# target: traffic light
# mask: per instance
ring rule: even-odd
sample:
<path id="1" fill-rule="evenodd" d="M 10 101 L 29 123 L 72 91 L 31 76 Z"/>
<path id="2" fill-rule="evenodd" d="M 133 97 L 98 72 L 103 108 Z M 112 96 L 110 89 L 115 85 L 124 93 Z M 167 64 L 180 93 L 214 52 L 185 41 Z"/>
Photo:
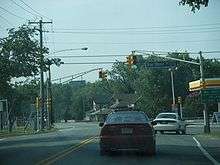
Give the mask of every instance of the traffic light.
<path id="1" fill-rule="evenodd" d="M 178 103 L 181 104 L 182 102 L 182 98 L 180 97 L 178 97 Z"/>
<path id="2" fill-rule="evenodd" d="M 103 80 L 106 80 L 107 78 L 107 71 L 105 71 L 101 70 L 100 72 L 99 70 L 99 78 Z"/>
<path id="3" fill-rule="evenodd" d="M 40 101 L 39 97 L 36 97 L 35 106 L 36 104 L 36 110 L 39 110 Z"/>
<path id="4" fill-rule="evenodd" d="M 101 80 L 102 76 L 102 71 L 103 70 L 99 71 L 99 77 Z"/>
<path id="5" fill-rule="evenodd" d="M 129 67 L 130 69 L 132 65 L 136 65 L 137 63 L 137 56 L 132 54 L 126 57 L 127 59 L 127 63 Z"/>
<path id="6" fill-rule="evenodd" d="M 137 56 L 133 55 L 132 57 L 133 61 L 133 65 L 136 65 L 137 63 Z"/>

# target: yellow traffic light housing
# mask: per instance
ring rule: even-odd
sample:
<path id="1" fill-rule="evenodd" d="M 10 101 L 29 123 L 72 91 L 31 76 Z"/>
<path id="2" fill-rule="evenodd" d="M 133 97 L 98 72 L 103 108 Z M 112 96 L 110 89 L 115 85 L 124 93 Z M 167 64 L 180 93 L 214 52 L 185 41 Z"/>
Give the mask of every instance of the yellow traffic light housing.
<path id="1" fill-rule="evenodd" d="M 134 53 L 131 54 L 125 58 L 127 58 L 127 63 L 129 67 L 130 69 L 132 65 L 136 65 L 137 63 L 137 56 L 135 55 L 132 54 Z"/>
<path id="2" fill-rule="evenodd" d="M 39 97 L 36 97 L 35 103 L 36 109 L 37 110 L 39 110 L 40 101 Z"/>
<path id="3" fill-rule="evenodd" d="M 103 80 L 106 80 L 107 78 L 107 71 L 105 71 L 101 70 L 100 72 L 99 70 L 99 78 Z"/>

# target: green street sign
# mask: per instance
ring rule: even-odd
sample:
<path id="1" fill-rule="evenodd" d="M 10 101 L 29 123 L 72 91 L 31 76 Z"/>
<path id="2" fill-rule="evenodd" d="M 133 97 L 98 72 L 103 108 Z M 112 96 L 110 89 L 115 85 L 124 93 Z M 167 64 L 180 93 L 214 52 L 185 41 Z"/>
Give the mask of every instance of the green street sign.
<path id="1" fill-rule="evenodd" d="M 205 89 L 201 90 L 201 99 L 203 103 L 216 103 L 220 102 L 220 88 L 208 88 L 210 89 Z"/>

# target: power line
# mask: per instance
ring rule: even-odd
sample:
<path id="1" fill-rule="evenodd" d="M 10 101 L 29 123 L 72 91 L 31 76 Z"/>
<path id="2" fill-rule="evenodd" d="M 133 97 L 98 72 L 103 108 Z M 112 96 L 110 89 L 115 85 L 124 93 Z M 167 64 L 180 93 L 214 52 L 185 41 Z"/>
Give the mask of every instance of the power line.
<path id="1" fill-rule="evenodd" d="M 26 6 L 29 8 L 38 15 L 40 16 L 48 19 L 51 20 L 51 19 L 44 15 L 43 15 L 34 9 L 29 5 L 22 0 L 18 0 L 21 2 Z"/>
<path id="2" fill-rule="evenodd" d="M 107 35 L 105 34 L 109 35 L 110 33 L 110 35 L 114 34 L 118 35 L 118 34 L 122 35 L 120 34 L 131 35 L 141 35 L 145 34 L 158 35 L 164 35 L 169 34 L 167 35 L 174 34 L 185 34 L 202 33 L 219 32 L 220 30 L 220 29 L 218 30 L 211 30 L 195 31 L 187 31 L 171 32 L 164 33 L 162 32 L 146 31 L 142 31 L 126 32 L 127 33 L 121 32 L 87 32 L 77 31 L 79 32 L 75 31 L 76 32 L 72 31 L 49 31 L 49 33 L 64 34 L 86 34 L 86 35 L 90 34 L 92 35 L 96 34 Z"/>
<path id="3" fill-rule="evenodd" d="M 124 54 L 105 54 L 101 55 L 81 55 L 83 56 L 75 55 L 76 56 L 71 55 L 51 56 L 47 56 L 50 58 L 92 58 L 107 57 L 125 57 L 129 55 L 127 54 L 128 55 Z M 176 52 L 160 51 L 153 51 L 155 50 L 150 51 L 140 50 L 143 51 L 148 52 L 152 53 L 152 52 L 156 53 L 160 53 L 160 55 L 168 55 L 170 53 L 185 53 L 194 54 L 198 54 L 198 52 Z M 204 51 L 201 53 L 209 54 L 213 54 L 220 53 L 220 50 L 216 50 L 218 51 Z"/>
<path id="4" fill-rule="evenodd" d="M 0 10 L 1 9 L 10 14 L 20 19 L 26 20 L 26 18 L 19 16 L 7 10 L 0 6 Z"/>
<path id="5" fill-rule="evenodd" d="M 186 43 L 201 42 L 207 42 L 220 41 L 220 39 L 214 39 L 212 40 L 192 40 L 176 41 L 166 41 L 150 42 L 48 42 L 46 43 L 52 44 L 56 43 L 57 44 L 95 44 L 110 45 L 122 45 L 137 44 L 153 44 L 168 43 Z"/>
<path id="6" fill-rule="evenodd" d="M 182 29 L 164 29 L 160 30 L 162 29 L 155 31 L 157 30 L 149 30 L 151 31 L 147 30 L 149 31 L 145 30 L 110 30 L 106 31 L 108 30 L 102 31 L 104 30 L 95 30 L 91 31 L 93 30 L 88 31 L 80 30 L 76 31 L 78 30 L 61 30 L 59 31 L 69 32 L 74 32 L 89 33 L 93 33 L 91 32 L 98 33 L 114 33 L 129 32 L 158 32 L 156 31 L 161 32 L 177 32 L 181 31 L 198 30 L 196 31 L 201 30 L 217 30 L 215 29 L 219 30 L 220 28 L 220 27 L 204 27 L 206 28 L 202 27 L 204 28 L 198 28 Z M 58 31 L 60 30 L 56 30 Z"/>
<path id="7" fill-rule="evenodd" d="M 0 14 L 0 18 L 2 18 L 6 23 L 7 21 L 8 25 L 13 26 L 13 24 L 8 20 L 2 16 Z"/>
<path id="8" fill-rule="evenodd" d="M 145 32 L 149 33 L 162 32 L 174 32 L 191 31 L 208 30 L 219 30 L 220 28 L 220 27 L 201 27 L 203 28 L 198 28 L 182 29 L 164 29 L 160 30 L 162 29 L 156 30 L 104 30 L 106 31 L 100 30 L 92 30 L 94 31 L 90 30 L 89 31 L 81 30 L 58 30 L 56 31 L 56 28 L 54 32 L 60 32 L 82 33 L 119 33 L 130 32 L 135 33 L 133 32 L 138 33 L 147 33 Z"/>
<path id="9" fill-rule="evenodd" d="M 57 28 L 54 30 L 97 30 L 97 31 L 101 30 L 105 31 L 103 30 L 130 30 L 145 29 L 156 29 L 171 28 L 177 28 L 190 27 L 194 27 L 209 26 L 213 26 L 220 25 L 220 23 L 212 23 L 208 24 L 203 24 L 187 25 L 171 26 L 159 26 L 143 27 L 134 27 L 122 28 L 124 27 L 120 28 Z"/>
<path id="10" fill-rule="evenodd" d="M 211 54 L 220 53 L 220 51 L 218 50 L 216 51 L 204 51 L 201 53 Z"/>
<path id="11" fill-rule="evenodd" d="M 26 9 L 13 0 L 10 1 L 14 3 L 14 4 L 22 9 L 32 15 L 37 16 L 39 16 L 35 14 Z"/>

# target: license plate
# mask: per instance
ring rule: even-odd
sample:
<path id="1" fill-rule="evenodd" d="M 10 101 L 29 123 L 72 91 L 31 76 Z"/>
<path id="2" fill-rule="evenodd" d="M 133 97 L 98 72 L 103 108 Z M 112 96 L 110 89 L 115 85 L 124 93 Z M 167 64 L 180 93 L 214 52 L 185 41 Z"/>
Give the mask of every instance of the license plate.
<path id="1" fill-rule="evenodd" d="M 133 133 L 133 129 L 131 128 L 122 128 L 121 131 L 122 134 L 132 134 Z"/>

